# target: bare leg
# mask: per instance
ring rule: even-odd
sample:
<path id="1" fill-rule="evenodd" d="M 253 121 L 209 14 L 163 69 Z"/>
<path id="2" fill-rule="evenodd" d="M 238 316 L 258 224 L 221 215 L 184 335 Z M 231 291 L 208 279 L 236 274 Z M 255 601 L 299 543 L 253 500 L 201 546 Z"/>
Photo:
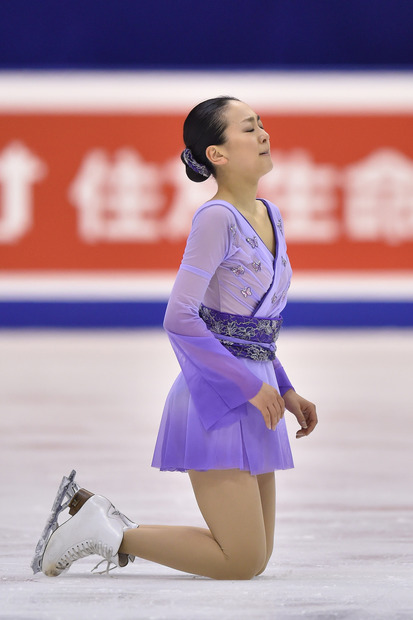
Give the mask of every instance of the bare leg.
<path id="1" fill-rule="evenodd" d="M 120 550 L 121 553 L 127 553 L 180 570 L 217 579 L 250 579 L 265 567 L 267 552 L 266 531 L 262 509 L 260 489 L 257 477 L 246 471 L 230 470 L 191 471 L 189 474 L 197 501 L 209 529 L 176 526 L 144 526 L 126 531 Z"/>
<path id="2" fill-rule="evenodd" d="M 257 574 L 261 574 L 265 569 L 272 554 L 274 543 L 275 517 L 275 477 L 274 472 L 258 475 L 257 477 L 261 499 L 262 508 L 264 520 L 266 536 L 266 556 L 264 564 Z"/>

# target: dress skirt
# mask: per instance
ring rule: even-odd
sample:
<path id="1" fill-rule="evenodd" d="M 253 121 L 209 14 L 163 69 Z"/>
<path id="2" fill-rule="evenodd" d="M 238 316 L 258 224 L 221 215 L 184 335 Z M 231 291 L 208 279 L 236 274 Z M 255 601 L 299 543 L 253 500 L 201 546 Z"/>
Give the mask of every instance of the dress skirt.
<path id="1" fill-rule="evenodd" d="M 201 471 L 210 470 L 235 469 L 246 470 L 255 475 L 294 467 L 285 421 L 281 419 L 274 431 L 267 429 L 262 415 L 259 410 L 248 402 L 236 409 L 240 412 L 239 419 L 228 424 L 207 431 L 203 426 L 190 394 L 185 378 L 181 372 L 174 383 L 167 397 L 156 443 L 152 465 L 163 471 L 186 471 L 191 469 Z M 272 361 L 257 361 L 246 358 L 237 358 L 251 371 L 263 381 L 278 388 Z"/>

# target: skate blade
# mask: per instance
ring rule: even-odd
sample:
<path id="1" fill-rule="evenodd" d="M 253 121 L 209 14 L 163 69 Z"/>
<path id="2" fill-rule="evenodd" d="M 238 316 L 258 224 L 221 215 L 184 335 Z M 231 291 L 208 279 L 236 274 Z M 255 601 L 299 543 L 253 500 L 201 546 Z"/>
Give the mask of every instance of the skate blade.
<path id="1" fill-rule="evenodd" d="M 76 470 L 72 470 L 68 477 L 64 476 L 61 482 L 54 501 L 52 507 L 50 514 L 36 547 L 34 556 L 30 566 L 35 574 L 41 571 L 42 567 L 42 559 L 44 550 L 51 535 L 57 528 L 58 526 L 57 520 L 59 515 L 64 509 L 68 507 L 75 495 L 79 490 L 79 486 L 74 480 L 76 474 Z M 69 498 L 64 502 L 65 497 Z"/>

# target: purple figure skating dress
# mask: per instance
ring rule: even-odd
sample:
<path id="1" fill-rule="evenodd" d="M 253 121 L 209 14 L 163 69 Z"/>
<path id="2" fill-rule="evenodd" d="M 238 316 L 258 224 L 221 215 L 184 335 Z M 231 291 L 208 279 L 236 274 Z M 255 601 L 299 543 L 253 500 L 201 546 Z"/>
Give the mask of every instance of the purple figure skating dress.
<path id="1" fill-rule="evenodd" d="M 202 205 L 194 215 L 192 228 L 167 308 L 164 325 L 182 370 L 172 387 L 167 398 L 156 444 L 152 465 L 162 470 L 179 471 L 235 468 L 250 471 L 253 475 L 294 467 L 284 417 L 274 431 L 267 429 L 261 412 L 247 401 L 257 394 L 263 381 L 277 388 L 282 395 L 292 387 L 284 370 L 278 359 L 264 361 L 234 356 L 209 329 L 199 313 L 201 305 L 225 313 L 250 317 L 277 319 L 285 306 L 292 273 L 287 254 L 281 215 L 277 207 L 268 201 L 262 201 L 268 210 L 276 239 L 276 253 L 275 258 L 250 224 L 234 206 L 225 201 L 213 200 Z"/>

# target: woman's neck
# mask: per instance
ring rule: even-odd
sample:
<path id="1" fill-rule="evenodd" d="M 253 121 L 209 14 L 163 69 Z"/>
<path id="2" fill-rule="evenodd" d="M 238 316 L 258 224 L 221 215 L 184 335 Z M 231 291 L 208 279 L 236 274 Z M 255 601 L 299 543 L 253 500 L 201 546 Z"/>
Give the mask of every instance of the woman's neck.
<path id="1" fill-rule="evenodd" d="M 256 209 L 257 183 L 253 184 L 248 183 L 242 182 L 227 184 L 229 183 L 218 182 L 218 188 L 217 192 L 213 198 L 214 199 L 224 200 L 234 205 L 242 213 L 253 215 Z"/>

